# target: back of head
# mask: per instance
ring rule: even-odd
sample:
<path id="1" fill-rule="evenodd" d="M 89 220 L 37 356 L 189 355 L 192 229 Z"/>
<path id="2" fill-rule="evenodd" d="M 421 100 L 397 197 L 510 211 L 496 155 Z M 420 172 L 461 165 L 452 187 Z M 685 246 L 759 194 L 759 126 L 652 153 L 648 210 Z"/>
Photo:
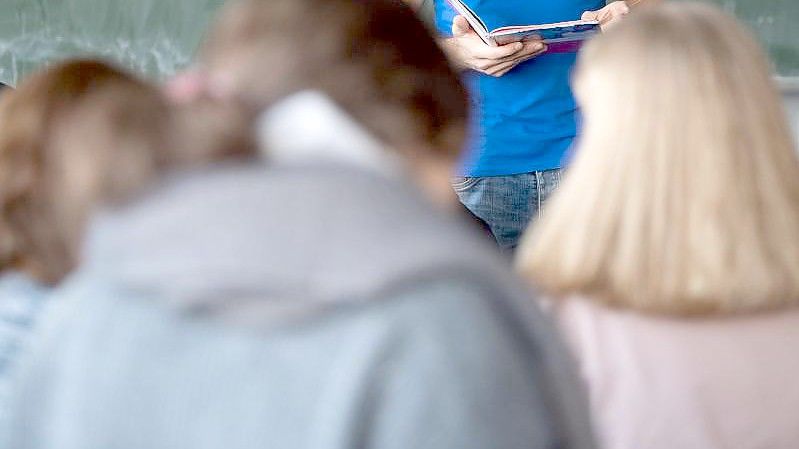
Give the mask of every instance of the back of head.
<path id="1" fill-rule="evenodd" d="M 75 266 L 83 227 L 92 207 L 100 201 L 119 197 L 144 182 L 159 160 L 168 114 L 157 90 L 106 64 L 94 61 L 73 61 L 60 64 L 32 76 L 4 98 L 0 107 L 0 217 L 0 270 L 19 270 L 44 283 L 56 283 Z"/>
<path id="2" fill-rule="evenodd" d="M 520 252 L 520 267 L 554 294 L 587 294 L 619 306 L 678 314 L 734 312 L 772 308 L 799 302 L 799 164 L 793 139 L 766 58 L 751 33 L 730 16 L 708 5 L 682 3 L 646 8 L 586 47 L 579 62 L 575 91 L 585 113 L 585 126 L 575 163 L 547 214 Z"/>
<path id="3" fill-rule="evenodd" d="M 306 89 L 321 89 L 375 135 L 394 148 L 411 151 L 415 148 L 452 159 L 458 155 L 464 141 L 468 108 L 465 91 L 434 39 L 410 9 L 401 2 L 387 0 L 365 1 L 337 0 L 244 0 L 229 6 L 212 30 L 202 54 L 202 61 L 217 83 L 235 91 L 239 98 L 258 111 L 287 94 Z"/>

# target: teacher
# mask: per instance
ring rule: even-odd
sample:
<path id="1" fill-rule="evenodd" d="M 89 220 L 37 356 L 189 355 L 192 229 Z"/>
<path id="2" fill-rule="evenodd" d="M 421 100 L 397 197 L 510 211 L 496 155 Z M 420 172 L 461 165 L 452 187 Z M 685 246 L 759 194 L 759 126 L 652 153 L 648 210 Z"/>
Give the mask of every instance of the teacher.
<path id="1" fill-rule="evenodd" d="M 537 40 L 492 47 L 485 44 L 463 17 L 459 16 L 446 0 L 434 0 L 436 27 L 444 37 L 443 46 L 454 63 L 464 70 L 464 80 L 472 96 L 472 129 L 468 151 L 462 164 L 460 176 L 454 179 L 453 186 L 463 204 L 489 225 L 503 250 L 513 250 L 528 224 L 540 214 L 542 205 L 560 182 L 560 169 L 577 133 L 577 109 L 570 87 L 570 72 L 576 61 L 576 52 L 559 53 L 549 52 L 544 44 Z M 604 0 L 466 0 L 467 4 L 485 21 L 489 29 L 510 25 L 541 24 L 575 20 L 580 18 L 600 20 L 604 27 L 613 23 L 628 13 L 631 2 L 616 1 L 606 5 Z"/>

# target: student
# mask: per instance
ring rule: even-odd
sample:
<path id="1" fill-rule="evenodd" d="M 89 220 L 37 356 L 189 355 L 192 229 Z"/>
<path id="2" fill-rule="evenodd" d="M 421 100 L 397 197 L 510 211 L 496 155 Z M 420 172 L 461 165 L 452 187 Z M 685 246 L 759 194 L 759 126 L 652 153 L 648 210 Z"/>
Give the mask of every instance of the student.
<path id="1" fill-rule="evenodd" d="M 472 125 L 467 151 L 452 185 L 464 205 L 490 225 L 501 248 L 512 251 L 531 220 L 539 217 L 544 203 L 560 183 L 561 165 L 577 134 L 577 111 L 569 85 L 570 74 L 576 59 L 576 52 L 548 52 L 545 44 L 536 40 L 493 47 L 486 45 L 463 17 L 457 15 L 447 0 L 435 0 L 436 24 L 443 37 L 442 44 L 454 63 L 464 71 L 463 76 L 472 96 Z M 616 1 L 605 4 L 605 0 L 466 0 L 483 18 L 497 26 L 548 23 L 576 20 L 582 18 L 600 20 L 605 27 L 616 23 L 629 12 L 630 7 L 649 0 Z"/>
<path id="2" fill-rule="evenodd" d="M 449 170 L 459 154 L 445 146 L 407 146 L 417 129 L 448 133 L 440 139 L 462 140 L 462 118 L 466 113 L 465 95 L 432 38 L 409 10 L 392 1 L 306 0 L 251 1 L 230 6 L 210 36 L 208 46 L 231 58 L 237 50 L 264 65 L 277 55 L 288 56 L 276 68 L 287 87 L 259 71 L 265 85 L 236 83 L 258 78 L 229 65 L 232 97 L 251 105 L 272 98 L 258 121 L 269 162 L 230 158 L 192 170 L 169 173 L 139 199 L 96 218 L 82 268 L 56 298 L 63 311 L 50 320 L 40 343 L 27 362 L 8 441 L 14 448 L 249 448 L 253 447 L 330 448 L 592 448 L 585 405 L 563 349 L 496 253 L 447 212 L 457 200 L 448 191 Z M 327 64 L 331 78 L 313 68 Z M 218 41 L 237 32 L 242 40 Z M 391 23 L 408 33 L 393 33 Z"/>
<path id="3" fill-rule="evenodd" d="M 799 159 L 766 58 L 751 34 L 732 18 L 711 6 L 684 4 L 653 9 L 623 23 L 584 49 L 576 80 L 576 93 L 585 113 L 585 132 L 575 161 L 547 213 L 518 251 L 520 269 L 552 295 L 552 311 L 578 358 L 590 389 L 592 412 L 603 449 L 651 448 L 799 448 L 799 399 L 797 347 L 799 343 Z"/>
<path id="4" fill-rule="evenodd" d="M 178 102 L 190 102 L 195 98 L 214 98 L 244 106 L 254 118 L 277 98 L 300 89 L 321 88 L 370 132 L 392 147 L 405 152 L 411 164 L 421 160 L 451 170 L 448 161 L 432 161 L 424 155 L 440 154 L 449 158 L 463 148 L 467 114 L 462 84 L 452 82 L 450 68 L 440 60 L 441 50 L 430 47 L 414 48 L 419 39 L 428 39 L 430 32 L 416 26 L 407 31 L 385 19 L 386 29 L 366 28 L 366 20 L 360 20 L 366 12 L 334 13 L 329 11 L 338 1 L 312 0 L 295 4 L 280 2 L 270 7 L 234 8 L 220 20 L 207 43 L 201 48 L 199 60 L 193 69 L 172 81 L 167 89 Z M 354 36 L 370 33 L 368 40 L 386 42 L 397 49 L 386 49 L 340 39 L 334 42 L 305 39 L 309 27 L 320 28 L 319 35 L 347 32 Z M 455 209 L 469 224 L 492 237 L 490 228 L 484 221 L 450 199 L 454 196 L 449 186 L 436 186 L 448 208 Z M 421 74 L 402 66 L 395 58 L 411 56 L 432 69 L 430 73 Z M 298 16 L 298 11 L 309 11 L 302 28 L 284 17 Z M 416 34 L 403 39 L 397 37 L 407 32 Z M 305 45 L 300 52 L 295 45 L 304 40 Z M 393 18 L 393 11 L 379 13 Z M 357 21 L 347 14 L 361 14 Z M 360 67 L 368 67 L 368 70 L 355 71 Z"/>
<path id="5" fill-rule="evenodd" d="M 0 252 L 0 415 L 5 415 L 10 375 L 36 321 L 44 306 L 48 290 L 63 280 L 76 266 L 85 221 L 95 205 L 97 192 L 113 190 L 138 164 L 139 155 L 126 154 L 123 148 L 106 148 L 99 145 L 100 136 L 94 135 L 90 140 L 81 134 L 79 145 L 64 146 L 70 116 L 89 98 L 97 93 L 123 89 L 130 91 L 125 108 L 135 108 L 143 102 L 147 103 L 148 114 L 155 120 L 159 111 L 148 101 L 147 91 L 141 84 L 124 74 L 102 63 L 90 61 L 73 61 L 60 64 L 32 76 L 22 84 L 18 90 L 5 93 L 0 106 Z M 119 133 L 129 133 L 138 123 L 112 123 L 110 115 L 102 121 Z M 108 163 L 114 161 L 121 163 L 113 175 L 106 172 Z M 152 121 L 151 126 L 161 126 L 158 122 Z M 109 111 L 121 112 L 118 107 Z"/>

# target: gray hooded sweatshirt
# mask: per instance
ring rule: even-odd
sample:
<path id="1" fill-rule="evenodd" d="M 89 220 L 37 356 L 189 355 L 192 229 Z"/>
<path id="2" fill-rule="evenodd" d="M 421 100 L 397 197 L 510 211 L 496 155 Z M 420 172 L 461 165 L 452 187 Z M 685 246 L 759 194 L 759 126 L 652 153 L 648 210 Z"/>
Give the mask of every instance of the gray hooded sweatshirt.
<path id="1" fill-rule="evenodd" d="M 509 273 L 511 268 L 483 239 L 427 203 L 407 182 L 348 166 L 263 166 L 249 162 L 172 176 L 132 205 L 106 213 L 93 224 L 82 267 L 56 294 L 20 370 L 7 428 L 0 437 L 10 449 L 229 449 L 262 448 L 321 449 L 373 448 L 378 449 L 587 449 L 592 447 L 586 404 L 570 361 L 531 297 Z"/>

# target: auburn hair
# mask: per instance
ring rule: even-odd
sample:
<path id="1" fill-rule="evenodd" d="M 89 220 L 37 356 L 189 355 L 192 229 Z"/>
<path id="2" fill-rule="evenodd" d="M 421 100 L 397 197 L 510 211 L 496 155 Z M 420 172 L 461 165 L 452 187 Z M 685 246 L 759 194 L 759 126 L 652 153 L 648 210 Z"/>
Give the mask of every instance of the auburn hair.
<path id="1" fill-rule="evenodd" d="M 0 272 L 11 270 L 21 271 L 43 283 L 56 284 L 75 267 L 83 228 L 94 204 L 102 199 L 109 199 L 130 191 L 131 186 L 143 183 L 154 170 L 161 156 L 158 150 L 166 141 L 169 112 L 156 89 L 103 62 L 88 60 L 77 60 L 59 64 L 32 75 L 14 90 L 3 94 L 0 104 Z"/>
<path id="2" fill-rule="evenodd" d="M 390 146 L 407 151 L 426 151 L 451 159 L 456 158 L 464 145 L 469 107 L 466 91 L 432 35 L 411 9 L 401 1 L 391 0 L 354 1 L 350 0 L 243 0 L 234 3 L 224 11 L 214 26 L 201 53 L 201 61 L 209 73 L 223 74 L 220 83 L 236 90 L 243 101 L 250 102 L 254 110 L 261 110 L 280 97 L 299 90 L 314 89 L 324 92 L 371 132 Z"/>

